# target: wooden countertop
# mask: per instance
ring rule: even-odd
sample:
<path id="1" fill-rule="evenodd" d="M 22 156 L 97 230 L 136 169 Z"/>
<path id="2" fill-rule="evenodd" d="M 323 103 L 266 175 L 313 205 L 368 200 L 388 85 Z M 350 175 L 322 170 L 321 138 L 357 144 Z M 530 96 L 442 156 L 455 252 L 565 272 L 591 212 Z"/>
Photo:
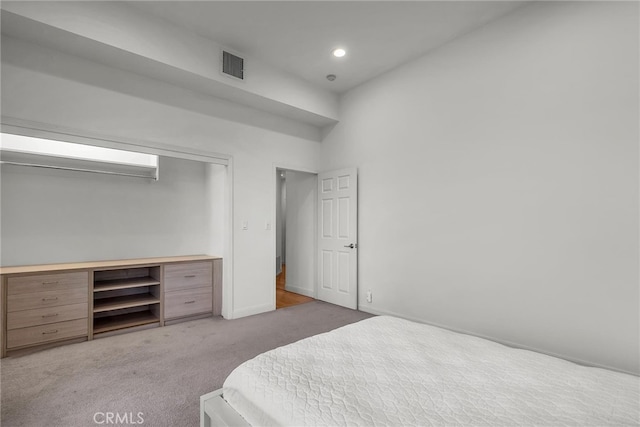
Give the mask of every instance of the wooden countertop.
<path id="1" fill-rule="evenodd" d="M 178 256 L 116 260 L 96 261 L 73 263 L 47 264 L 19 266 L 0 267 L 0 275 L 13 274 L 49 272 L 72 270 L 102 269 L 117 267 L 126 267 L 147 265 L 154 264 L 161 264 L 190 261 L 197 261 L 221 259 L 219 256 L 201 255 L 193 255 L 189 256 Z"/>

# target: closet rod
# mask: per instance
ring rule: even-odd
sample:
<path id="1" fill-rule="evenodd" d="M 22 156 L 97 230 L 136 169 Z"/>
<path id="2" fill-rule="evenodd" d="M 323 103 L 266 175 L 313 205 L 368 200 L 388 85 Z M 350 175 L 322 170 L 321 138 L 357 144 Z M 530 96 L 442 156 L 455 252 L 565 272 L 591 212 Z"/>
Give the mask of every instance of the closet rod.
<path id="1" fill-rule="evenodd" d="M 56 166 L 37 164 L 19 162 L 5 161 L 0 161 L 0 164 L 4 164 L 21 166 L 53 169 L 60 170 L 75 171 L 93 173 L 113 175 L 132 177 L 139 178 L 151 179 L 158 180 L 157 175 L 153 176 L 120 172 L 114 172 L 97 170 L 89 169 L 75 168 Z"/>

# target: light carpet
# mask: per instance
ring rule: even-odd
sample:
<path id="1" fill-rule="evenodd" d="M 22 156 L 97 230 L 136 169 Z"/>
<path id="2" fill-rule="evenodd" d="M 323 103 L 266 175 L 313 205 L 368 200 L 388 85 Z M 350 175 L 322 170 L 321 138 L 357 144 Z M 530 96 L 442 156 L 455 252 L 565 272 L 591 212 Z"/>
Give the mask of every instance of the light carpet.
<path id="1" fill-rule="evenodd" d="M 199 426 L 199 396 L 220 388 L 228 374 L 241 363 L 271 349 L 372 316 L 368 314 L 317 301 L 236 320 L 225 320 L 219 317 L 196 320 L 160 328 L 150 329 L 51 349 L 27 355 L 1 359 L 1 418 L 3 427 L 34 426 L 61 426 L 65 427 L 107 425 L 105 413 L 119 414 L 121 422 L 125 417 L 129 425 L 156 426 Z"/>

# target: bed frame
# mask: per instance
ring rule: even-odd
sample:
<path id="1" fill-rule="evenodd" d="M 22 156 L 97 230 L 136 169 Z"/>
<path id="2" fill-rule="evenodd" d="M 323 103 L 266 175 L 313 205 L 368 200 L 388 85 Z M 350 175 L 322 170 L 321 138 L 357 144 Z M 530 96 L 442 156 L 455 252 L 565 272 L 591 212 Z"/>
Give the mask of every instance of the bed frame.
<path id="1" fill-rule="evenodd" d="M 219 389 L 215 391 L 201 396 L 200 399 L 200 427 L 211 427 L 224 426 L 233 427 L 238 426 L 242 427 L 251 426 L 223 399 L 223 390 Z"/>

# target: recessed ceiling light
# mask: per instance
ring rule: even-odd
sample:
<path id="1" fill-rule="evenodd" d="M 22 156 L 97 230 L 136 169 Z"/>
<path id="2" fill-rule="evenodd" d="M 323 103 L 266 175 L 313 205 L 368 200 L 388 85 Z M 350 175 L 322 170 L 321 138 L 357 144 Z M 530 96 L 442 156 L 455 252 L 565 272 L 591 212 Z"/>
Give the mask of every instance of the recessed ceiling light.
<path id="1" fill-rule="evenodd" d="M 336 57 L 340 58 L 345 56 L 346 54 L 346 50 L 342 48 L 337 48 L 332 51 L 332 54 Z"/>

